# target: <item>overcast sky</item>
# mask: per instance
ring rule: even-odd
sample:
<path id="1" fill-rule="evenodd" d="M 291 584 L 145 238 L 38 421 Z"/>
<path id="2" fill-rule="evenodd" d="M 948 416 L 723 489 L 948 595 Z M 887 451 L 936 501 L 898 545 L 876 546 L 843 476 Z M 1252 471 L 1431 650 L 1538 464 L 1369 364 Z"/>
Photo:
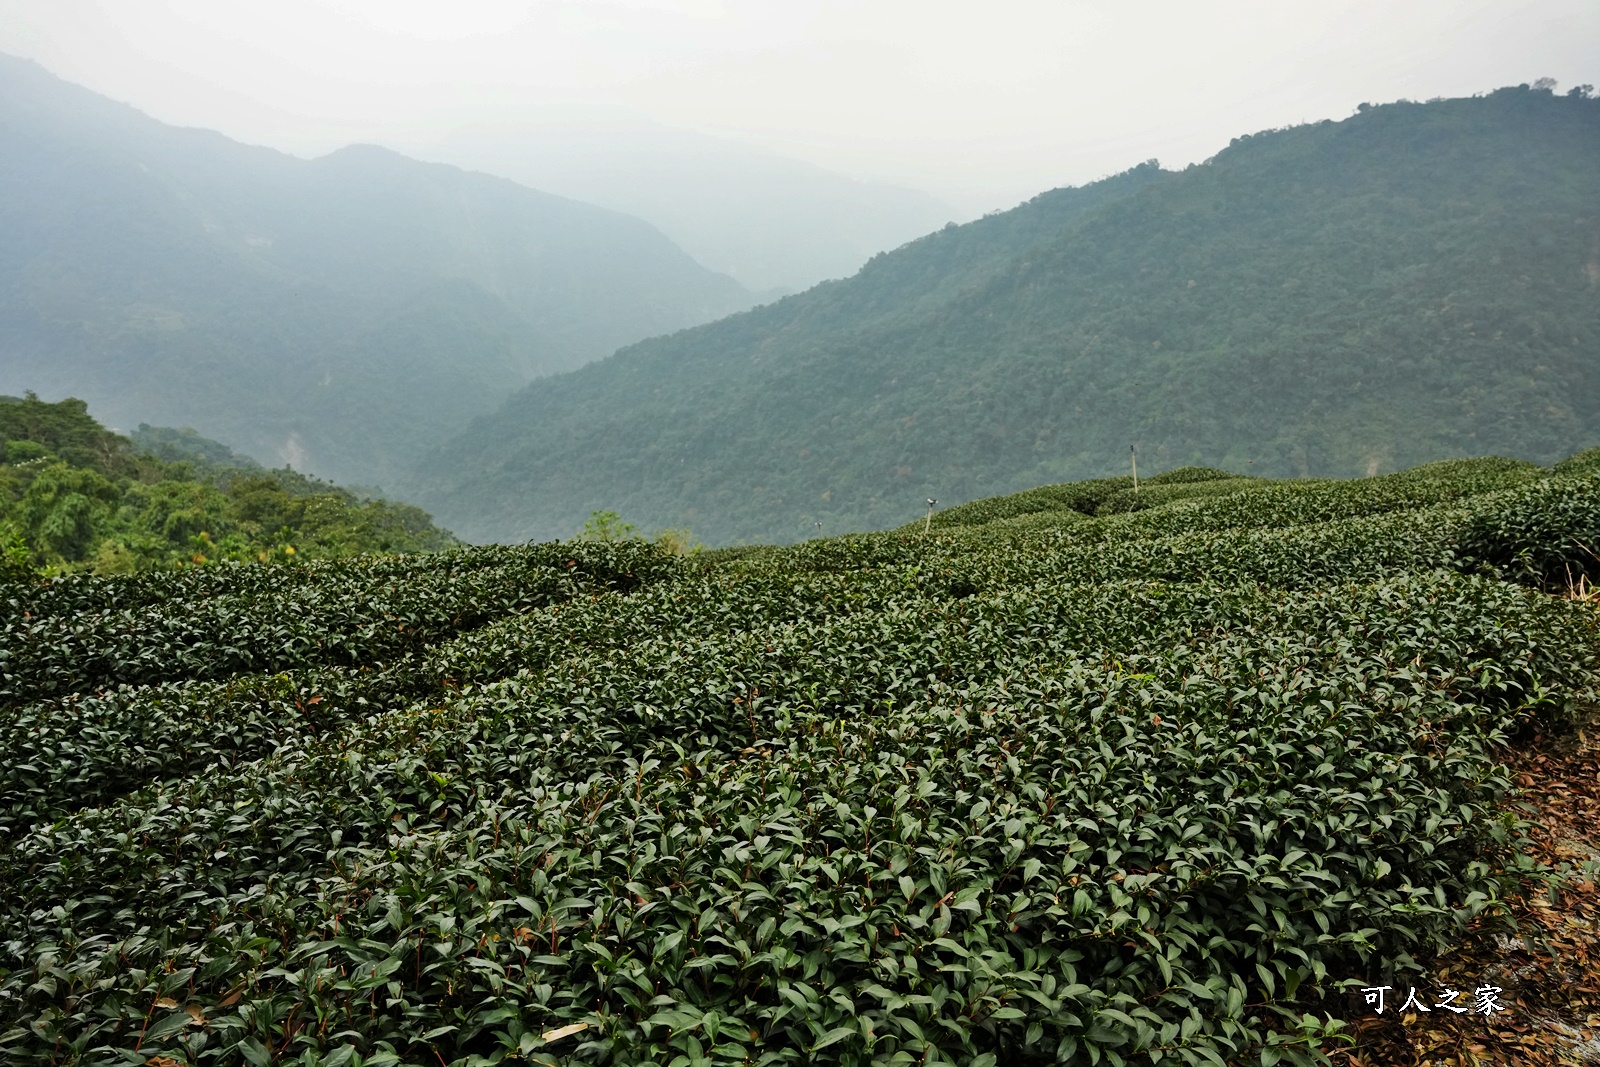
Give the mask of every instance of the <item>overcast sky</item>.
<path id="1" fill-rule="evenodd" d="M 216 128 L 238 139 L 312 156 L 354 141 L 414 145 L 461 123 L 661 123 L 743 139 L 859 177 L 891 180 L 930 191 L 968 210 L 1001 207 L 1045 188 L 1088 181 L 1154 156 L 1170 167 L 1206 158 L 1239 133 L 1350 114 L 1359 102 L 1469 94 L 1548 75 L 1561 83 L 1600 82 L 1600 2 L 1591 0 L 648 0 L 0 0 L 0 51 L 33 58 L 59 75 L 175 123 Z"/>

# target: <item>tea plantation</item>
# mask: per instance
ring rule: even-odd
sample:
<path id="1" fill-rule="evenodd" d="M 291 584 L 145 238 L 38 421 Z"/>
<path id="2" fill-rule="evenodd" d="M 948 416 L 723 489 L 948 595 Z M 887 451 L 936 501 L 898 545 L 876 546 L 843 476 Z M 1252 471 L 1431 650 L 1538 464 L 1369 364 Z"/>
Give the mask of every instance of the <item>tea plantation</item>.
<path id="1" fill-rule="evenodd" d="M 1593 608 L 1560 593 L 1600 570 L 1600 459 L 1584 454 L 1550 470 L 1508 460 L 1460 461 L 1357 482 L 1271 482 L 1187 469 L 1140 485 L 1109 478 L 964 505 L 894 532 L 680 558 L 640 542 L 546 544 L 282 565 L 233 565 L 0 586 L 0 1060 L 10 1063 L 394 1064 L 959 1064 L 1316 1062 L 1337 1040 L 1320 1007 L 1343 987 L 1416 976 L 1431 953 L 1534 879 L 1503 758 L 1524 728 L 1584 713 L 1600 676 Z"/>

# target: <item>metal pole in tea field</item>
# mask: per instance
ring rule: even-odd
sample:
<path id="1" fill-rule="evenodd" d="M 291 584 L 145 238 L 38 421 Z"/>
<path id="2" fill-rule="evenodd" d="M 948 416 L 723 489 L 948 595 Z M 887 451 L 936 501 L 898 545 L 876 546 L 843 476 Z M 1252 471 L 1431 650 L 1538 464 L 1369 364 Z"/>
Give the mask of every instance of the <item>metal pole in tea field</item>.
<path id="1" fill-rule="evenodd" d="M 928 498 L 927 501 L 928 510 L 925 525 L 925 537 L 931 529 L 931 516 L 933 508 L 937 504 L 937 500 L 933 498 Z"/>
<path id="2" fill-rule="evenodd" d="M 1137 463 L 1136 449 L 1135 446 L 1130 445 L 1130 456 L 1132 467 L 1132 476 L 1133 480 L 1132 489 L 1136 494 L 1138 490 Z"/>

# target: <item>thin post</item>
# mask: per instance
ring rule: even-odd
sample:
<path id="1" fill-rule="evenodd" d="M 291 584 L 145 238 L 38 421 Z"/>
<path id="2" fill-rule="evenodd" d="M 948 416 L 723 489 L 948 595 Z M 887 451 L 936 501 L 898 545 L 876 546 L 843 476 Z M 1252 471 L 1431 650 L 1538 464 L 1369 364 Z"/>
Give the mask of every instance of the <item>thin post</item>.
<path id="1" fill-rule="evenodd" d="M 1130 445 L 1130 455 L 1132 467 L 1132 473 L 1133 483 L 1132 487 L 1134 492 L 1138 493 L 1137 459 L 1135 446 Z"/>
<path id="2" fill-rule="evenodd" d="M 933 498 L 928 498 L 927 501 L 928 510 L 925 525 L 925 536 L 927 536 L 931 529 L 931 517 L 933 509 L 937 503 L 937 500 Z"/>

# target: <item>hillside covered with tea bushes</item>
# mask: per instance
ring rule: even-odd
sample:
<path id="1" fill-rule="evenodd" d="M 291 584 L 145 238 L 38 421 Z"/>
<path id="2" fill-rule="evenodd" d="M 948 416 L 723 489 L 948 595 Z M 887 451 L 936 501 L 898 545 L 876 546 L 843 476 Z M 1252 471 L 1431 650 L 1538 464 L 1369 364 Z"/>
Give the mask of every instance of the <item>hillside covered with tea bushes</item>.
<path id="1" fill-rule="evenodd" d="M 0 584 L 0 1056 L 15 1064 L 497 1064 L 1189 1064 L 1318 1062 L 1342 1023 L 1325 1013 L 1351 985 L 1424 983 L 1430 954 L 1532 884 L 1504 756 L 1528 725 L 1559 728 L 1593 705 L 1599 669 L 1593 606 L 1557 595 L 1600 567 L 1600 458 L 1584 453 L 1549 470 L 1506 459 L 1455 461 L 1358 482 L 1273 482 L 1187 468 L 1138 487 L 1118 480 L 1053 486 L 944 511 L 923 528 L 679 557 L 645 541 L 572 542 Z"/>
<path id="2" fill-rule="evenodd" d="M 285 468 L 273 470 L 193 432 L 143 426 L 130 438 L 111 432 L 92 417 L 81 399 L 45 402 L 31 393 L 21 398 L 0 396 L 0 567 L 6 575 L 21 576 L 37 571 L 119 573 L 229 561 L 337 557 L 369 552 L 418 552 L 447 547 L 459 543 L 418 508 L 356 493 Z"/>
<path id="3" fill-rule="evenodd" d="M 1512 460 L 1456 461 L 1361 481 L 1273 482 L 1190 468 L 1138 487 L 1114 480 L 1053 486 L 940 512 L 931 527 L 679 557 L 643 541 L 577 542 L 9 583 L 0 646 L 0 1054 L 8 1063 L 387 1064 L 1189 1064 L 1317 1062 L 1341 1025 L 1324 1012 L 1350 986 L 1426 984 L 1429 955 L 1535 882 L 1503 757 L 1530 724 L 1556 728 L 1592 706 L 1600 673 L 1593 606 L 1555 594 L 1594 575 L 1600 532 L 1600 458 L 1585 454 L 1550 469 Z"/>
<path id="4" fill-rule="evenodd" d="M 430 455 L 407 494 L 468 540 L 570 537 L 594 508 L 614 509 L 646 527 L 690 528 L 709 543 L 797 541 L 815 534 L 893 527 L 920 513 L 925 497 L 953 503 L 1121 470 L 1132 444 L 1150 469 L 1196 464 L 1261 475 L 1349 477 L 1385 473 L 1448 457 L 1497 453 L 1549 464 L 1600 437 L 1600 99 L 1521 86 L 1470 98 L 1364 107 L 1351 118 L 1241 136 L 1205 163 L 1172 172 L 1151 163 L 1079 188 L 1053 189 L 1010 211 L 939 231 L 873 259 L 855 276 L 704 326 L 643 342 L 572 373 L 538 380 Z"/>

